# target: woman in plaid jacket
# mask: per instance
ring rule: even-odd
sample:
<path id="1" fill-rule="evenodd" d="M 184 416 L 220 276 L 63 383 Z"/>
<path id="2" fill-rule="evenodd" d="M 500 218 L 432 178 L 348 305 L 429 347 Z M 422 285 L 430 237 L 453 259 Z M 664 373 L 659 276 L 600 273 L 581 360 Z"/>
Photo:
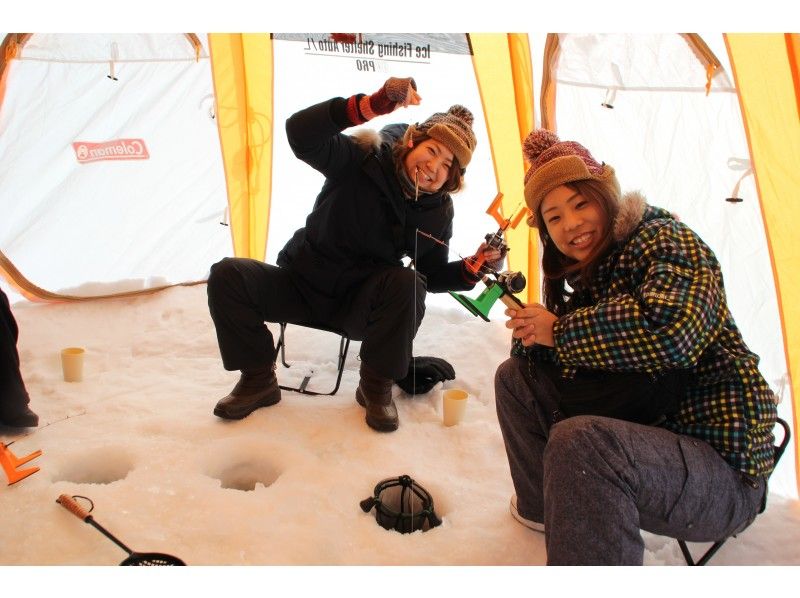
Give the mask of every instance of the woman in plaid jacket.
<path id="1" fill-rule="evenodd" d="M 697 542 L 715 541 L 747 528 L 765 503 L 767 478 L 773 469 L 773 427 L 776 420 L 776 399 L 756 367 L 759 359 L 745 344 L 727 305 L 720 267 L 711 249 L 691 230 L 662 209 L 649 206 L 638 192 L 622 195 L 612 166 L 597 162 L 585 147 L 573 141 L 561 141 L 550 131 L 536 129 L 525 140 L 524 151 L 531 166 L 525 177 L 525 196 L 532 215 L 527 223 L 538 229 L 543 247 L 544 305 L 532 304 L 518 310 L 507 310 L 515 348 L 496 373 L 496 404 L 516 494 L 511 498 L 511 514 L 527 527 L 545 532 L 548 564 L 642 564 L 644 548 L 640 530 Z M 629 406 L 635 396 L 641 404 Z"/>

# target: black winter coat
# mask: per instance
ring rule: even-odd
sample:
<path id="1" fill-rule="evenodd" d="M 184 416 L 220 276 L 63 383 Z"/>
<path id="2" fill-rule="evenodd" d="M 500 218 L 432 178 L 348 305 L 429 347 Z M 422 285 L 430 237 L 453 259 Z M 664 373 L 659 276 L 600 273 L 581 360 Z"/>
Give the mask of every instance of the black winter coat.
<path id="1" fill-rule="evenodd" d="M 474 287 L 476 280 L 465 271 L 461 260 L 448 262 L 448 248 L 415 233 L 419 229 L 447 243 L 452 235 L 453 203 L 448 193 L 423 195 L 415 202 L 406 199 L 400 187 L 392 154 L 392 145 L 406 131 L 407 125 L 391 125 L 381 130 L 381 144 L 377 147 L 364 147 L 356 139 L 340 132 L 351 126 L 345 114 L 346 99 L 335 98 L 297 112 L 287 120 L 286 128 L 289 144 L 296 156 L 327 177 L 303 228 L 297 230 L 278 256 L 277 265 L 288 269 L 298 287 L 314 308 L 316 318 L 332 314 L 347 296 L 372 274 L 387 267 L 402 267 L 401 258 L 407 255 L 415 259 L 416 270 L 427 278 L 427 291 L 467 290 Z"/>

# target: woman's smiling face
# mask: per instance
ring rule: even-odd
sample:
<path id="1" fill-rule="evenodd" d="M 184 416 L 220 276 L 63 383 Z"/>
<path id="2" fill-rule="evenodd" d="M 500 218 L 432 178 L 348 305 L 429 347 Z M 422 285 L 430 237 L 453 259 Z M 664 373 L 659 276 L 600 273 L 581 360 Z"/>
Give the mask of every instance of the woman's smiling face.
<path id="1" fill-rule="evenodd" d="M 607 217 L 596 200 L 584 198 L 579 192 L 562 185 L 550 191 L 544 198 L 541 204 L 541 221 L 545 224 L 547 232 L 558 250 L 565 255 L 579 262 L 590 256 L 596 247 L 603 241 L 608 225 Z"/>
<path id="2" fill-rule="evenodd" d="M 433 193 L 440 190 L 447 180 L 454 160 L 454 154 L 445 146 L 436 140 L 429 138 L 421 142 L 406 155 L 404 161 L 404 168 L 409 179 L 417 184 L 420 189 L 427 193 Z"/>

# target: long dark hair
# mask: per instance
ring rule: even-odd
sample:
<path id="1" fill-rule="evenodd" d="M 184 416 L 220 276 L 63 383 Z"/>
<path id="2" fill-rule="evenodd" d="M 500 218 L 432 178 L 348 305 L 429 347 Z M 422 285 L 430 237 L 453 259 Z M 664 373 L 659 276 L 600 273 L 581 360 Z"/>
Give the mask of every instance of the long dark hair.
<path id="1" fill-rule="evenodd" d="M 600 243 L 592 253 L 583 260 L 578 261 L 565 255 L 559 251 L 548 234 L 541 212 L 541 204 L 536 218 L 540 224 L 538 231 L 543 246 L 542 265 L 544 277 L 543 286 L 543 299 L 545 308 L 559 316 L 564 315 L 571 295 L 567 290 L 565 284 L 568 278 L 579 286 L 587 285 L 596 272 L 601 260 L 605 257 L 614 241 L 613 222 L 618 210 L 617 200 L 610 196 L 603 185 L 590 179 L 567 183 L 565 186 L 581 195 L 585 200 L 597 202 L 606 218 L 606 229 Z"/>
<path id="2" fill-rule="evenodd" d="M 410 138 L 411 144 L 409 147 L 408 141 L 404 142 L 404 137 L 399 137 L 393 148 L 393 157 L 396 165 L 401 168 L 404 168 L 404 161 L 406 157 L 414 148 L 424 141 L 432 138 L 424 133 L 414 130 Z M 465 170 L 460 167 L 458 160 L 454 155 L 448 176 L 440 190 L 440 192 L 455 193 L 461 190 L 464 184 L 463 174 Z"/>

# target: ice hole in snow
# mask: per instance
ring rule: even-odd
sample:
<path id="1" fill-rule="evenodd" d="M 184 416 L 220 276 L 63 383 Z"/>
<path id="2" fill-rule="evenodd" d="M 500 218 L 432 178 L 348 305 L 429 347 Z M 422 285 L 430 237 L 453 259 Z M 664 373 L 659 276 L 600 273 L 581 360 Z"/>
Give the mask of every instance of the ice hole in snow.
<path id="1" fill-rule="evenodd" d="M 56 464 L 53 469 L 53 482 L 63 481 L 81 484 L 107 484 L 124 479 L 136 466 L 133 458 L 128 451 L 120 447 L 104 447 L 89 451 L 69 454 L 61 464 Z"/>
<path id="2" fill-rule="evenodd" d="M 281 473 L 276 467 L 269 463 L 248 461 L 238 461 L 225 466 L 209 475 L 220 480 L 222 488 L 244 491 L 253 491 L 258 483 L 267 488 L 279 478 Z"/>

